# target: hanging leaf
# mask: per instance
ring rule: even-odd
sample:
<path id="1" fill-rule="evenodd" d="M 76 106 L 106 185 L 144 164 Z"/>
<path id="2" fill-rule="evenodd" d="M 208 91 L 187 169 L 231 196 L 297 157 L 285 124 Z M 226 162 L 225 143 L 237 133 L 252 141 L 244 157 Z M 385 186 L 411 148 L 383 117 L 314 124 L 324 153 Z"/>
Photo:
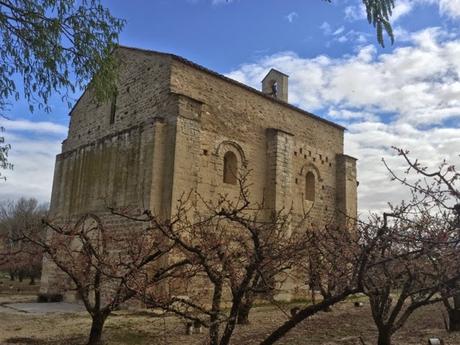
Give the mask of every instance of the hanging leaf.
<path id="1" fill-rule="evenodd" d="M 28 102 L 30 112 L 37 108 L 49 112 L 51 108 L 48 103 L 52 92 L 61 95 L 67 102 L 74 90 L 85 88 L 93 77 L 97 80 L 94 84 L 97 98 L 108 99 L 113 92 L 116 76 L 115 62 L 109 55 L 118 42 L 118 35 L 126 22 L 112 16 L 108 10 L 101 5 L 100 0 L 81 1 L 75 0 L 16 0 L 14 1 L 0 1 L 0 74 L 0 116 L 8 110 L 8 101 L 11 96 L 16 100 L 23 98 Z M 17 89 L 16 82 L 18 73 L 22 78 L 21 89 Z M 6 154 L 0 157 L 0 163 L 5 161 Z"/>

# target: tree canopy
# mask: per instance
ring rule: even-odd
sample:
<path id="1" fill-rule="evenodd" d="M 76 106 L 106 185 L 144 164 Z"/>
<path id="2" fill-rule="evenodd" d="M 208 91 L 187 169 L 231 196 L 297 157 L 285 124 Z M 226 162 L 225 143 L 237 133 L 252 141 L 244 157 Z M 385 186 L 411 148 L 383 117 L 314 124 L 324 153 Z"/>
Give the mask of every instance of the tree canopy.
<path id="1" fill-rule="evenodd" d="M 49 98 L 55 92 L 70 104 L 70 95 L 78 88 L 84 88 L 91 79 L 98 98 L 104 99 L 113 92 L 115 77 L 115 63 L 109 54 L 118 40 L 118 35 L 124 25 L 124 21 L 112 16 L 108 10 L 102 6 L 99 0 L 0 0 L 0 115 L 5 117 L 11 101 L 17 101 L 22 97 L 28 102 L 31 113 L 36 108 L 50 112 Z M 6 162 L 8 147 L 0 136 L 0 164 Z"/>

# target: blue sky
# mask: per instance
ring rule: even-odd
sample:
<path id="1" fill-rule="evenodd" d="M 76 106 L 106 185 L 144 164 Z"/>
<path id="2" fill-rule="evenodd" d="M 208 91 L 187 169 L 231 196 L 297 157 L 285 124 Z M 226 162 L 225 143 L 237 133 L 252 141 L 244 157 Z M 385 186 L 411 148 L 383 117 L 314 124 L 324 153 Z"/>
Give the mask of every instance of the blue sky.
<path id="1" fill-rule="evenodd" d="M 334 0 L 330 3 L 321 0 L 185 0 L 126 1 L 103 1 L 115 16 L 126 19 L 127 24 L 120 37 L 120 44 L 174 53 L 257 88 L 266 72 L 273 66 L 290 75 L 290 101 L 298 106 L 346 126 L 346 152 L 359 158 L 359 202 L 361 211 L 384 209 L 387 201 L 397 201 L 405 196 L 404 190 L 389 180 L 380 160 L 385 157 L 397 171 L 402 171 L 402 162 L 392 155 L 390 147 L 394 145 L 407 148 L 429 165 L 435 167 L 443 158 L 457 164 L 460 150 L 460 39 L 458 29 L 460 21 L 460 0 L 397 0 L 393 18 L 396 42 L 383 48 L 377 45 L 373 28 L 368 24 L 359 0 Z M 35 197 L 47 202 L 50 196 L 54 159 L 67 132 L 68 108 L 56 96 L 52 102 L 52 112 L 29 114 L 23 101 L 15 104 L 9 114 L 10 120 L 2 120 L 0 124 L 7 128 L 6 138 L 12 145 L 11 160 L 16 169 L 6 172 L 8 179 L 0 184 L 0 198 Z"/>

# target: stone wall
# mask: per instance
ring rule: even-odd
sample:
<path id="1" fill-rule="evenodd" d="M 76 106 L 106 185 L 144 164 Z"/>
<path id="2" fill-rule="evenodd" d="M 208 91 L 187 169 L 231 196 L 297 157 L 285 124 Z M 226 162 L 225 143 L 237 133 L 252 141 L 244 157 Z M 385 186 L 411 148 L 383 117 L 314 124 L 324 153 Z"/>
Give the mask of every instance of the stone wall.
<path id="1" fill-rule="evenodd" d="M 246 163 L 245 169 L 250 173 L 251 195 L 254 201 L 259 202 L 268 198 L 272 195 L 277 195 L 277 207 L 289 207 L 293 205 L 296 213 L 309 212 L 316 223 L 330 222 L 336 213 L 336 207 L 341 207 L 340 212 L 353 211 L 356 207 L 353 194 L 346 199 L 347 205 L 336 200 L 342 198 L 343 188 L 337 189 L 338 160 L 335 158 L 343 154 L 343 128 L 296 109 L 282 102 L 275 100 L 223 79 L 205 70 L 190 67 L 190 65 L 179 60 L 173 60 L 171 71 L 171 90 L 201 104 L 200 129 L 195 137 L 202 147 L 195 156 L 196 148 L 188 157 L 199 162 L 198 191 L 212 199 L 219 192 L 232 192 L 236 187 L 222 183 L 222 165 L 224 152 L 220 148 L 223 143 L 232 143 L 242 166 Z M 275 192 L 280 189 L 281 180 L 275 179 L 269 167 L 276 163 L 270 161 L 273 154 L 272 150 L 283 152 L 289 176 L 277 174 L 278 178 L 289 179 L 285 184 L 290 186 L 290 191 L 283 198 Z M 305 174 L 311 170 L 317 179 L 315 203 L 305 201 Z M 287 141 L 280 140 L 278 148 L 273 148 L 267 132 L 268 128 L 290 134 L 292 138 Z M 180 191 L 196 183 L 194 177 L 188 176 L 188 172 L 175 170 L 175 176 L 184 175 L 176 190 Z"/>
<path id="2" fill-rule="evenodd" d="M 269 211 L 292 207 L 297 216 L 308 212 L 313 223 L 319 225 L 339 220 L 337 214 L 356 216 L 356 165 L 354 159 L 343 154 L 343 128 L 268 96 L 173 56 L 134 49 L 122 48 L 116 51 L 122 63 L 119 73 L 117 97 L 101 105 L 93 97 L 89 87 L 72 110 L 68 137 L 63 143 L 62 152 L 56 160 L 51 206 L 51 215 L 57 218 L 69 219 L 88 212 L 105 213 L 108 206 L 150 209 L 156 214 L 166 217 L 174 214 L 177 203 L 188 192 L 196 190 L 204 200 L 213 201 L 222 193 L 235 198 L 239 195 L 238 185 L 223 183 L 224 155 L 230 151 L 236 156 L 239 176 L 247 175 L 251 201 L 264 204 Z M 45 261 L 42 290 L 46 291 L 57 277 L 56 269 Z M 315 176 L 315 202 L 306 200 L 306 176 L 309 172 Z"/>
<path id="3" fill-rule="evenodd" d="M 170 156 L 170 148 L 174 146 L 177 108 L 177 100 L 169 91 L 170 69 L 170 57 L 154 56 L 141 51 L 123 49 L 118 51 L 121 64 L 118 81 L 118 92 L 115 102 L 115 118 L 111 121 L 112 103 L 97 104 L 89 87 L 72 110 L 68 138 L 63 142 L 62 153 L 57 156 L 54 175 L 50 214 L 57 224 L 62 224 L 87 213 L 104 214 L 109 207 L 127 207 L 140 209 L 159 208 L 159 212 L 164 212 L 164 199 L 170 197 L 172 180 L 168 180 L 167 173 L 172 171 L 174 156 Z M 44 260 L 43 267 L 43 281 L 41 289 L 44 294 L 62 279 L 52 263 Z"/>
<path id="4" fill-rule="evenodd" d="M 118 80 L 117 84 L 118 92 L 116 98 L 103 103 L 98 102 L 94 97 L 90 85 L 75 105 L 70 114 L 69 134 L 63 145 L 62 153 L 95 141 L 101 138 L 124 130 L 154 117 L 163 116 L 167 114 L 172 100 L 169 93 L 170 67 L 170 57 L 152 55 L 145 52 L 133 49 L 120 49 L 116 51 L 121 64 L 118 73 Z M 112 104 L 113 100 L 115 104 L 115 115 L 113 123 L 110 124 Z"/>

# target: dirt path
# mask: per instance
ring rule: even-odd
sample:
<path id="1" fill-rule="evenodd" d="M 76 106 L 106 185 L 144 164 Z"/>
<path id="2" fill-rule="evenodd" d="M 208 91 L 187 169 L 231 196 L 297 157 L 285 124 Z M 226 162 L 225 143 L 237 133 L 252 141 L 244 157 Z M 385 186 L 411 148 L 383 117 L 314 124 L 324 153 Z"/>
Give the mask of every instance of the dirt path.
<path id="1" fill-rule="evenodd" d="M 35 301 L 34 288 L 24 288 L 15 284 L 13 288 L 0 283 L 0 344 L 70 345 L 84 345 L 90 328 L 90 316 L 85 312 L 76 312 L 75 306 L 58 306 L 30 304 L 26 305 L 11 305 L 6 303 L 22 303 Z M 364 301 L 364 308 L 355 308 L 352 301 L 347 301 L 334 307 L 331 313 L 320 313 L 299 325 L 277 344 L 284 345 L 362 345 L 359 336 L 363 339 L 366 345 L 374 345 L 376 340 L 376 331 L 370 312 L 368 303 Z M 136 312 L 118 311 L 108 319 L 104 331 L 104 339 L 107 344 L 114 345 L 129 344 L 144 345 L 206 345 L 206 334 L 184 335 L 185 326 L 181 320 L 173 316 L 159 317 L 145 311 Z M 430 306 L 415 313 L 404 328 L 394 336 L 393 345 L 425 345 L 430 336 L 441 336 L 445 341 L 445 345 L 460 345 L 460 334 L 448 334 L 444 329 L 442 315 L 442 306 Z M 250 317 L 251 324 L 244 326 L 239 326 L 236 330 L 233 342 L 234 345 L 256 344 L 270 333 L 276 326 L 281 324 L 287 317 L 275 307 L 258 307 L 253 310 Z M 12 311 L 11 306 L 17 309 Z M 17 293 L 18 287 L 21 293 Z"/>
<path id="2" fill-rule="evenodd" d="M 29 313 L 17 314 L 0 313 L 0 344 L 73 345 L 83 345 L 90 328 L 90 318 L 84 313 L 62 314 L 53 313 L 42 315 Z M 369 308 L 366 304 L 363 308 L 354 308 L 351 302 L 339 304 L 331 313 L 321 313 L 304 322 L 286 336 L 279 344 L 286 345 L 360 345 L 359 336 L 369 345 L 375 344 L 375 328 L 370 317 Z M 185 336 L 183 323 L 175 317 L 158 318 L 149 313 L 118 312 L 108 320 L 105 328 L 104 337 L 107 344 L 117 344 L 200 345 L 206 343 L 206 334 L 200 335 Z M 460 345 L 460 335 L 446 333 L 443 329 L 441 311 L 435 306 L 423 310 L 415 315 L 403 330 L 397 333 L 394 338 L 394 345 L 425 345 L 429 336 L 442 336 L 448 345 Z M 251 325 L 238 327 L 232 344 L 255 344 L 270 332 L 275 326 L 283 321 L 285 317 L 279 310 L 269 307 L 259 307 L 251 314 Z"/>

